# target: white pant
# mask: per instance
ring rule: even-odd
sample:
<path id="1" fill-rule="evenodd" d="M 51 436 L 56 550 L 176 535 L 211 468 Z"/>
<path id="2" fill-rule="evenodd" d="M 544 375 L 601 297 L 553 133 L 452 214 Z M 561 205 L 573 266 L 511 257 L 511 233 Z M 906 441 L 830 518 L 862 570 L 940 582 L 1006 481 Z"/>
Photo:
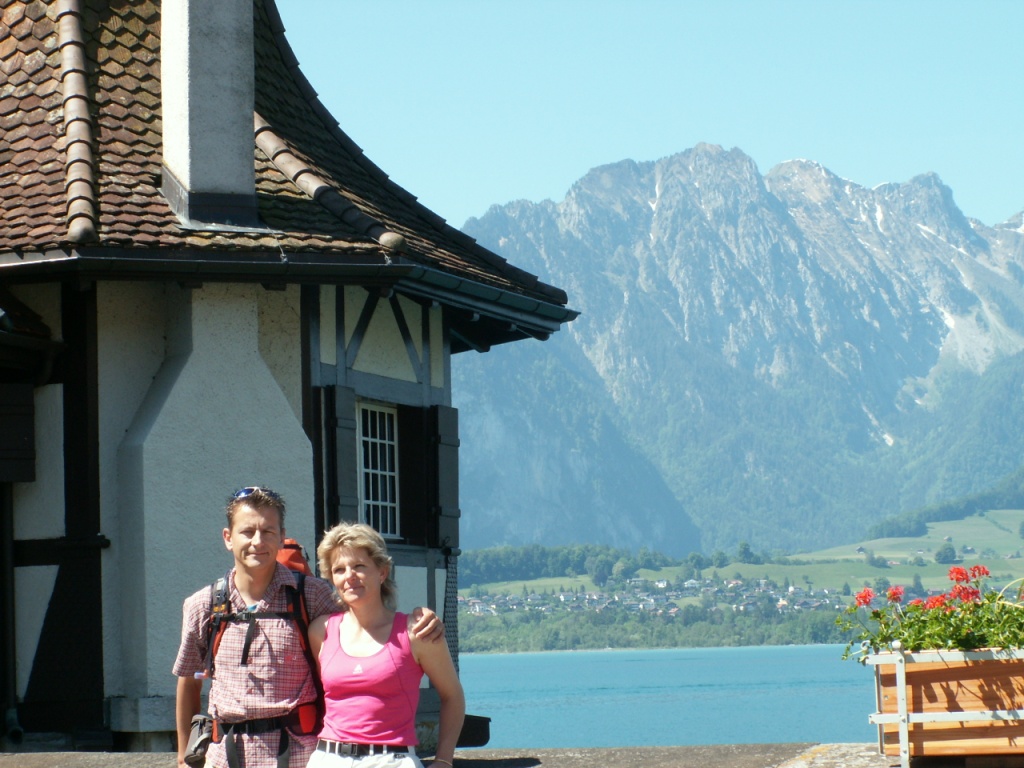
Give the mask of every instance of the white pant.
<path id="1" fill-rule="evenodd" d="M 411 747 L 408 753 L 389 753 L 360 756 L 348 756 L 325 752 L 317 750 L 313 751 L 306 768 L 423 768 L 422 764 Z"/>

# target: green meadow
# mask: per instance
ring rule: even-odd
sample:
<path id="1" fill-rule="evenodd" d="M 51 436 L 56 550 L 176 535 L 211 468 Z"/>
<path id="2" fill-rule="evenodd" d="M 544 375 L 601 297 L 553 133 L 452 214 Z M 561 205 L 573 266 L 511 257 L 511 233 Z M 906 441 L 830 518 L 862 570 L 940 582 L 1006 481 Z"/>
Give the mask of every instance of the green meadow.
<path id="1" fill-rule="evenodd" d="M 818 551 L 772 558 L 780 562 L 756 564 L 732 562 L 721 568 L 707 567 L 701 573 L 701 577 L 724 581 L 731 579 L 768 579 L 778 584 L 836 592 L 847 586 L 854 592 L 885 577 L 891 585 L 910 585 L 918 577 L 926 590 L 945 590 L 949 585 L 948 574 L 949 564 L 935 563 L 935 553 L 946 544 L 952 544 L 964 565 L 983 564 L 993 573 L 989 585 L 999 588 L 1024 576 L 1024 540 L 1020 536 L 1024 510 L 992 510 L 960 520 L 930 523 L 924 536 L 866 540 Z M 548 593 L 569 590 L 598 590 L 586 574 L 580 575 L 490 583 L 473 589 L 488 594 Z M 636 576 L 652 580 L 665 579 L 676 582 L 684 575 L 685 567 L 668 567 L 657 570 L 641 569 Z"/>
<path id="2" fill-rule="evenodd" d="M 946 590 L 950 565 L 935 563 L 935 554 L 944 544 L 951 543 L 966 565 L 983 564 L 992 572 L 991 585 L 1000 587 L 1007 583 L 1024 577 L 1024 541 L 1019 534 L 1024 520 L 1024 510 L 992 510 L 962 520 L 928 523 L 928 533 L 919 537 L 873 539 L 813 552 L 791 555 L 788 559 L 792 565 L 731 563 L 721 569 L 704 569 L 704 577 L 715 570 L 722 579 L 738 577 L 745 579 L 767 578 L 781 584 L 787 580 L 794 586 L 811 585 L 815 591 L 827 588 L 830 592 L 848 585 L 854 592 L 884 576 L 891 584 L 910 585 L 917 574 L 926 589 Z M 885 567 L 869 563 L 872 554 L 874 563 L 885 562 Z M 656 577 L 654 573 L 641 571 L 644 576 Z M 664 569 L 663 577 L 675 569 Z M 974 550 L 963 553 L 964 546 Z"/>

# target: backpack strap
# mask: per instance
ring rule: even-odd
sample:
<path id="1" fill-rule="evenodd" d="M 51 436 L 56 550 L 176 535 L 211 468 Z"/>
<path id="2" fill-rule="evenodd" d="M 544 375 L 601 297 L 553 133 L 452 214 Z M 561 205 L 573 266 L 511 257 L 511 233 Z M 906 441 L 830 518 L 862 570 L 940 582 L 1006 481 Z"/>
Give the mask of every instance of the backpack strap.
<path id="1" fill-rule="evenodd" d="M 229 584 L 230 570 L 210 585 L 210 615 L 206 635 L 206 645 L 207 651 L 204 665 L 206 677 L 210 678 L 214 676 L 215 657 L 224 631 L 228 623 L 234 615 L 231 609 Z"/>
<path id="2" fill-rule="evenodd" d="M 300 571 L 292 571 L 296 581 L 296 588 L 289 588 L 289 607 L 292 612 L 298 628 L 300 643 L 309 668 L 311 677 L 317 694 L 315 702 L 299 705 L 298 709 L 304 733 L 319 732 L 322 726 L 325 706 L 324 690 L 319 672 L 319 666 L 313 655 L 308 636 L 308 630 L 310 621 L 305 592 L 306 574 Z"/>
<path id="3" fill-rule="evenodd" d="M 247 623 L 247 629 L 242 651 L 240 664 L 245 667 L 248 663 L 249 652 L 255 636 L 258 618 L 281 618 L 298 621 L 296 609 L 291 606 L 295 599 L 289 596 L 289 611 L 285 613 L 280 612 L 232 611 L 229 583 L 230 571 L 225 575 L 211 584 L 210 619 L 207 631 L 207 652 L 205 663 L 206 677 L 213 678 L 215 674 L 215 660 L 224 633 L 230 623 Z M 304 638 L 306 645 L 309 639 Z"/>
<path id="4" fill-rule="evenodd" d="M 306 575 L 299 571 L 292 571 L 296 581 L 296 587 L 286 587 L 288 599 L 289 612 L 299 626 L 301 636 L 300 643 L 305 651 L 310 651 L 308 659 L 312 659 L 308 638 L 309 617 L 305 593 Z"/>

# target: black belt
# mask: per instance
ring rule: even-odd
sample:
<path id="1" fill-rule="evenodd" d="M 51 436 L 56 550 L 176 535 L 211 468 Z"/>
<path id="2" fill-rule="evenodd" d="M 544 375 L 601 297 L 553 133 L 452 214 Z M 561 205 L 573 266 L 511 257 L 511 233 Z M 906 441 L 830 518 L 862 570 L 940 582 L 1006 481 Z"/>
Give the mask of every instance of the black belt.
<path id="1" fill-rule="evenodd" d="M 225 755 L 230 768 L 240 768 L 241 764 L 235 737 L 240 734 L 255 735 L 280 730 L 280 738 L 276 764 L 277 768 L 288 768 L 290 761 L 290 739 L 287 728 L 296 710 L 283 717 L 256 719 L 233 723 L 216 722 L 214 732 L 218 741 L 223 740 L 225 745 Z"/>
<path id="2" fill-rule="evenodd" d="M 339 742 L 319 739 L 315 750 L 343 756 L 364 756 L 389 753 L 409 753 L 409 747 L 404 745 L 382 745 Z"/>
<path id="3" fill-rule="evenodd" d="M 290 724 L 290 720 L 288 716 L 250 720 L 234 723 L 229 723 L 221 721 L 217 722 L 221 733 L 225 733 L 230 732 L 238 734 L 255 735 L 280 730 Z"/>

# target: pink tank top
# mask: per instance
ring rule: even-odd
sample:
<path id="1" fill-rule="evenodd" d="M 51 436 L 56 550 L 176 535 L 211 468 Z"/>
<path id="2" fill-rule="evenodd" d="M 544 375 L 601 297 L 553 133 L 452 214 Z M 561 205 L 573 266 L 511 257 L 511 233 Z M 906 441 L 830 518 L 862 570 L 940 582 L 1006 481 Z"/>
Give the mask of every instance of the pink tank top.
<path id="1" fill-rule="evenodd" d="M 423 670 L 413 658 L 407 630 L 407 614 L 396 613 L 391 633 L 386 645 L 374 655 L 363 657 L 350 656 L 340 646 L 339 625 L 349 616 L 346 612 L 333 615 L 328 620 L 325 637 L 319 657 L 326 704 L 324 725 L 319 737 L 335 741 L 371 744 L 416 745 L 415 719 Z"/>

